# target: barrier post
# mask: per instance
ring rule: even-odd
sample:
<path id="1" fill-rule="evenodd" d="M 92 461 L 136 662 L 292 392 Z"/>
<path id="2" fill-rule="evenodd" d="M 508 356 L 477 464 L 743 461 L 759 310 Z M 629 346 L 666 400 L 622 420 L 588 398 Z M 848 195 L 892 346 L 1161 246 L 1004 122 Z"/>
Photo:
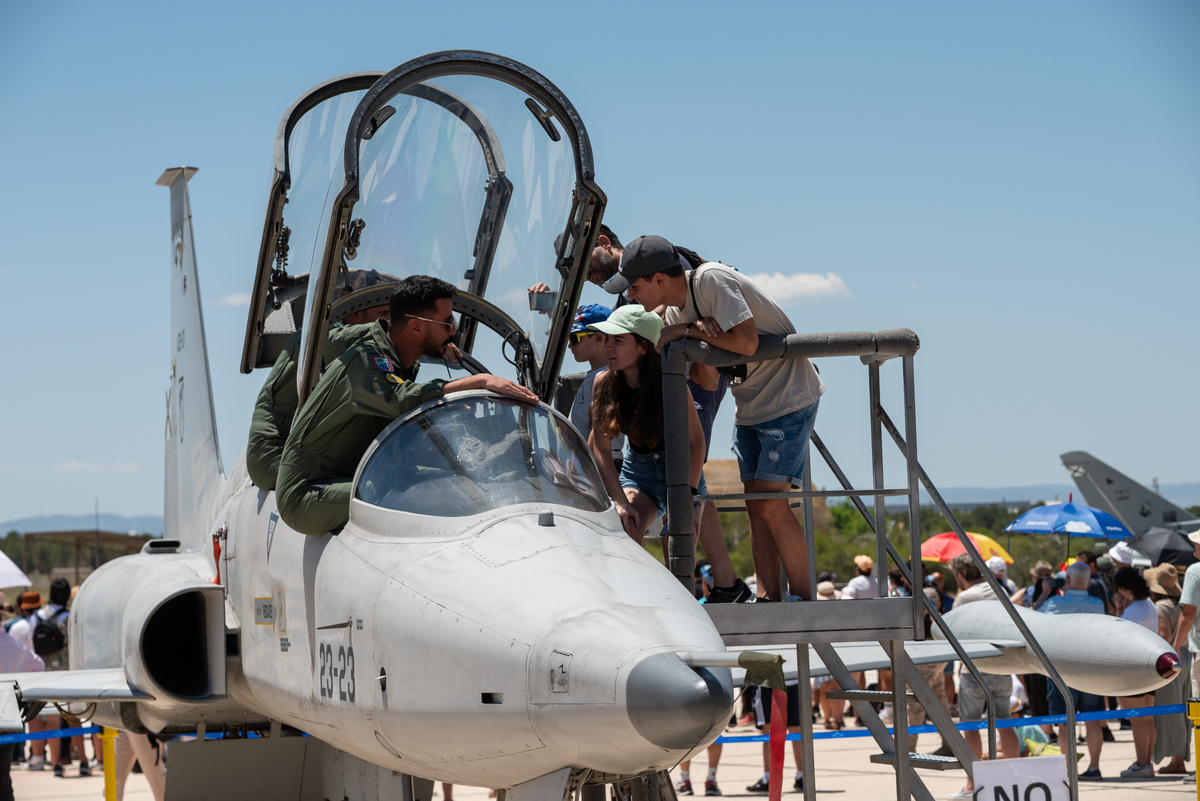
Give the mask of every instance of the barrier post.
<path id="1" fill-rule="evenodd" d="M 1197 765 L 1200 765 L 1200 732 L 1200 698 L 1188 698 L 1186 702 L 1187 716 L 1193 723 L 1194 729 L 1193 736 L 1194 746 L 1196 751 Z M 1196 792 L 1198 801 L 1200 801 L 1200 782 L 1197 782 L 1197 788 Z"/>
<path id="2" fill-rule="evenodd" d="M 118 735 L 117 730 L 107 727 L 103 727 L 100 737 L 102 742 L 105 790 L 104 791 L 105 801 L 117 801 L 115 754 L 115 739 Z"/>

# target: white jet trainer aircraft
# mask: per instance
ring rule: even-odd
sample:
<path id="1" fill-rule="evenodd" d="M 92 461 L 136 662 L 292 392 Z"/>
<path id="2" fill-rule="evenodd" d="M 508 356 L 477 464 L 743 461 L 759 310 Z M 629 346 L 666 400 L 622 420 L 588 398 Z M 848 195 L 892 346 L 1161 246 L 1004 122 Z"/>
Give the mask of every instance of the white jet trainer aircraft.
<path id="1" fill-rule="evenodd" d="M 736 683 L 721 637 L 701 605 L 663 566 L 625 535 L 580 435 L 550 407 L 476 391 L 433 400 L 396 420 L 378 436 L 358 465 L 349 523 L 338 533 L 304 537 L 279 520 L 274 493 L 253 486 L 241 458 L 227 478 L 218 447 L 187 188 L 195 169 L 176 167 L 158 180 L 170 189 L 172 358 L 167 406 L 164 535 L 137 554 L 106 563 L 82 584 L 69 621 L 70 671 L 0 676 L 0 731 L 21 731 L 21 715 L 46 702 L 68 703 L 97 723 L 133 732 L 224 733 L 224 739 L 173 743 L 167 798 L 430 799 L 433 780 L 503 789 L 508 801 L 559 801 L 585 781 L 599 784 L 668 769 L 713 742 L 729 720 Z M 553 392 L 606 199 L 594 179 L 590 142 L 577 111 L 552 83 L 522 64 L 486 53 L 455 51 L 417 58 L 389 72 L 346 75 L 315 86 L 290 106 L 277 131 L 274 166 L 241 369 L 271 366 L 291 335 L 301 329 L 297 384 L 301 404 L 321 376 L 321 346 L 331 325 L 357 310 L 385 303 L 391 284 L 350 292 L 349 265 L 390 275 L 431 274 L 456 284 L 463 364 L 446 370 L 504 368 L 546 400 Z M 880 655 L 850 643 L 842 653 L 851 671 L 878 666 Z M 926 641 L 910 652 L 917 663 L 953 658 L 945 642 Z M 1025 646 L 1007 639 L 964 642 L 978 658 Z M 557 287 L 546 310 L 526 289 L 538 282 Z M 813 676 L 829 672 L 814 657 Z"/>

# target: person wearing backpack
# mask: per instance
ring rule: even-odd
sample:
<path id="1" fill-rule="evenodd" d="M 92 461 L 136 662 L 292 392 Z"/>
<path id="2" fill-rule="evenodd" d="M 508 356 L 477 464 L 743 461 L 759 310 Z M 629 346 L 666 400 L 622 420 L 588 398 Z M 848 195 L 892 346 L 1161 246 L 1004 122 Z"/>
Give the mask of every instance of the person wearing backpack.
<path id="1" fill-rule="evenodd" d="M 65 578 L 57 577 L 52 580 L 49 593 L 50 603 L 36 610 L 30 621 L 33 627 L 32 636 L 34 652 L 44 660 L 46 671 L 68 670 L 70 666 L 67 640 L 70 594 L 70 584 Z M 91 768 L 85 749 L 82 734 L 71 737 L 71 743 L 80 761 L 79 776 L 91 776 Z M 61 749 L 61 740 L 56 738 L 49 741 L 50 757 L 56 777 L 65 777 Z M 50 728 L 80 727 L 80 719 L 70 715 L 50 715 L 47 723 Z M 70 762 L 69 752 L 65 761 Z"/>

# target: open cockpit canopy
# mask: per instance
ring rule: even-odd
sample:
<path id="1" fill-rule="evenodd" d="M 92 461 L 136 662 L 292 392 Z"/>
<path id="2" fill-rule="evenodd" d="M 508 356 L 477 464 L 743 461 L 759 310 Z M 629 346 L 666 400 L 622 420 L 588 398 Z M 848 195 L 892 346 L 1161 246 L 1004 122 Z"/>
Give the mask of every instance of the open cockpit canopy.
<path id="1" fill-rule="evenodd" d="M 421 274 L 443 278 L 461 291 L 453 307 L 462 316 L 458 344 L 481 367 L 515 378 L 547 399 L 553 390 L 606 199 L 594 182 L 590 145 L 580 118 L 565 96 L 545 78 L 522 64 L 487 53 L 457 51 L 425 55 L 386 74 L 360 73 L 322 83 L 294 103 L 280 125 L 275 147 L 275 167 L 243 356 L 243 372 L 271 364 L 289 336 L 303 327 L 298 379 L 302 401 L 320 376 L 319 349 L 338 302 L 360 287 L 350 278 L 357 269 L 398 277 Z M 528 289 L 541 282 L 552 291 L 532 299 Z"/>

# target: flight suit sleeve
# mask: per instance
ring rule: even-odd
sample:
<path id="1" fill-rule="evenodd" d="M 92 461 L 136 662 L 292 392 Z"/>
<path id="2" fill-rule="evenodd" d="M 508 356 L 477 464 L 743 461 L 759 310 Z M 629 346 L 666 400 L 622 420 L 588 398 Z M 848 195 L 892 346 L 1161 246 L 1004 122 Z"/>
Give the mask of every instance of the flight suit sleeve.
<path id="1" fill-rule="evenodd" d="M 347 376 L 352 393 L 351 405 L 356 413 L 393 419 L 423 403 L 441 396 L 446 380 L 438 379 L 427 382 L 418 382 L 407 380 L 395 372 L 391 372 L 376 368 L 369 354 L 362 352 L 355 354 L 347 366 Z"/>
<path id="2" fill-rule="evenodd" d="M 372 324 L 365 324 L 344 326 L 340 325 L 333 327 L 328 331 L 323 353 L 324 365 L 330 365 L 347 351 L 352 346 L 370 337 L 372 329 Z"/>

